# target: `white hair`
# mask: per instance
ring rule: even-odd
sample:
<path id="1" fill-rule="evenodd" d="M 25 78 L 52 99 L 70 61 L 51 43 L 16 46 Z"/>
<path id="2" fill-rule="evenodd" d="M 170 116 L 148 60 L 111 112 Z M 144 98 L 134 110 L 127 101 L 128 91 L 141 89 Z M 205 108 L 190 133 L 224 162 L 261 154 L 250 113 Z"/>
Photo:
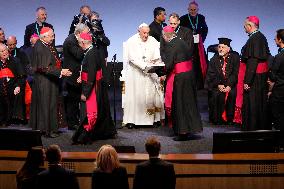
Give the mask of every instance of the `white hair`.
<path id="1" fill-rule="evenodd" d="M 75 28 L 74 33 L 74 34 L 78 34 L 82 32 L 87 28 L 89 29 L 90 28 L 86 25 L 82 23 L 78 23 Z"/>
<path id="2" fill-rule="evenodd" d="M 147 23 L 144 23 L 140 24 L 138 28 L 139 30 L 144 27 L 148 27 L 149 29 L 149 25 L 145 24 Z"/>

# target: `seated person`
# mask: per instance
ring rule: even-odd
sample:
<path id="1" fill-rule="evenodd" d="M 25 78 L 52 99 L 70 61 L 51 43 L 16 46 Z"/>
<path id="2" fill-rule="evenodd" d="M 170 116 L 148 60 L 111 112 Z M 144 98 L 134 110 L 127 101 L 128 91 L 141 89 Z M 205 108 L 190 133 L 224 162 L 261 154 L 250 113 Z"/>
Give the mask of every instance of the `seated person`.
<path id="1" fill-rule="evenodd" d="M 145 146 L 146 150 L 149 155 L 149 160 L 141 163 L 136 166 L 136 169 L 133 184 L 133 189 L 175 189 L 176 180 L 174 168 L 173 164 L 170 163 L 162 160 L 159 157 L 159 153 L 161 148 L 161 144 L 155 137 L 151 137 L 147 139 Z"/>
<path id="2" fill-rule="evenodd" d="M 48 169 L 38 174 L 36 184 L 36 189 L 65 189 L 79 189 L 79 184 L 74 172 L 70 170 L 63 168 L 60 163 L 62 158 L 61 153 L 61 151 L 58 145 L 51 145 L 47 148 L 46 153 L 46 158 L 48 162 L 49 166 Z"/>
<path id="3" fill-rule="evenodd" d="M 99 150 L 95 164 L 96 164 L 96 167 L 92 175 L 92 189 L 111 189 L 115 188 L 124 189 L 129 189 L 127 173 L 126 168 L 121 166 L 119 161 L 117 152 L 116 151 L 112 146 L 108 145 L 103 145 Z"/>
<path id="4" fill-rule="evenodd" d="M 37 174 L 44 170 L 43 165 L 44 167 L 45 154 L 44 149 L 40 147 L 34 147 L 29 150 L 29 151 L 25 162 L 23 166 L 18 170 L 16 175 L 17 189 L 34 189 L 35 187 L 35 183 Z"/>
<path id="5" fill-rule="evenodd" d="M 207 79 L 209 94 L 210 96 L 208 104 L 209 104 L 209 116 L 212 122 L 217 125 L 228 124 L 232 124 L 233 122 L 235 109 L 236 97 L 236 88 L 238 77 L 238 73 L 240 61 L 240 58 L 238 53 L 231 51 L 230 44 L 231 40 L 226 38 L 219 38 L 218 53 L 213 56 L 210 61 L 209 66 L 207 73 Z"/>

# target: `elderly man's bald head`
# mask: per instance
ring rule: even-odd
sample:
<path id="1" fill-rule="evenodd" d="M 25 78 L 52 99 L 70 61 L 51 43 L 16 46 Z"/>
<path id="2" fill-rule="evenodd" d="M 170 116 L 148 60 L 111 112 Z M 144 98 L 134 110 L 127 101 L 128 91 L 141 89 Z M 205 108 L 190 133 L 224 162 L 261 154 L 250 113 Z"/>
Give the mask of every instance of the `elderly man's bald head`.
<path id="1" fill-rule="evenodd" d="M 3 60 L 7 60 L 9 56 L 9 54 L 7 46 L 4 44 L 0 43 L 0 59 Z"/>
<path id="2" fill-rule="evenodd" d="M 9 50 L 11 51 L 15 49 L 17 45 L 17 41 L 16 36 L 9 36 L 7 39 L 7 45 Z"/>

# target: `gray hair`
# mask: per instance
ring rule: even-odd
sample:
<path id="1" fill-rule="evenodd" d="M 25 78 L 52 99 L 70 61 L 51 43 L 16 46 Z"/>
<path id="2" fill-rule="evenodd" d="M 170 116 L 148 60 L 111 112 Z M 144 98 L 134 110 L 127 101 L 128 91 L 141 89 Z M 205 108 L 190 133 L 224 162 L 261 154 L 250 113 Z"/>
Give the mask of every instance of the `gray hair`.
<path id="1" fill-rule="evenodd" d="M 258 29 L 259 29 L 259 26 L 253 22 L 252 22 L 247 19 L 246 20 L 246 24 L 247 24 Z"/>
<path id="2" fill-rule="evenodd" d="M 178 19 L 176 20 L 180 20 L 180 18 L 178 14 L 176 13 L 171 13 L 169 16 L 169 18 L 172 17 Z"/>
<path id="3" fill-rule="evenodd" d="M 90 28 L 86 25 L 82 23 L 78 23 L 75 28 L 74 33 L 76 35 L 83 32 L 87 27 L 88 29 Z"/>

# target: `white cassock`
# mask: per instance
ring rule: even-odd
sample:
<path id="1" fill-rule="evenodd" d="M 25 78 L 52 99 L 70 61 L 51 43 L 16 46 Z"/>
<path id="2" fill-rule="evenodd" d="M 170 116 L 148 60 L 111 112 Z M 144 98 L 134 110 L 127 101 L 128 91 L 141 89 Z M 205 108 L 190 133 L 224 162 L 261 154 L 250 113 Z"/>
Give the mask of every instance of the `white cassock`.
<path id="1" fill-rule="evenodd" d="M 164 103 L 163 88 L 160 82 L 160 78 L 155 73 L 151 73 L 151 74 L 143 72 L 148 64 L 149 66 L 152 60 L 160 60 L 160 45 L 158 41 L 153 37 L 149 36 L 146 42 L 142 41 L 138 33 L 137 33 L 126 41 L 123 45 L 123 69 L 122 74 L 121 81 L 124 81 L 124 85 L 122 88 L 122 108 L 124 109 L 123 120 L 123 124 L 132 123 L 136 125 L 151 125 L 155 122 L 164 119 Z"/>

